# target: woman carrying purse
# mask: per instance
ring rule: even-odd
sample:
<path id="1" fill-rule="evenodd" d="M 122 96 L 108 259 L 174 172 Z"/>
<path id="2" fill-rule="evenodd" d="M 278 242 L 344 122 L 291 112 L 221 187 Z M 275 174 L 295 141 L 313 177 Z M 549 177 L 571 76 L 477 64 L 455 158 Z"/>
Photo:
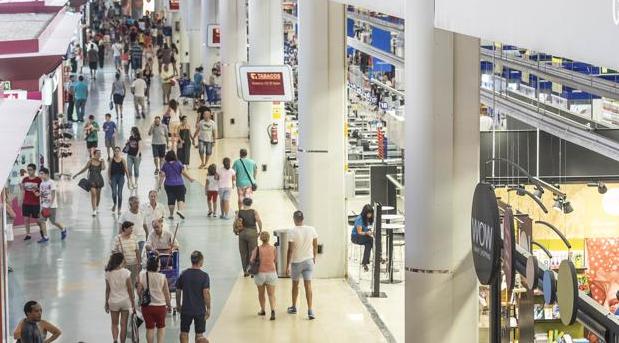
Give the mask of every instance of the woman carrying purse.
<path id="1" fill-rule="evenodd" d="M 158 272 L 160 262 L 158 256 L 149 256 L 147 263 L 146 270 L 140 272 L 138 285 L 137 287 L 139 296 L 142 301 L 141 307 L 147 332 L 146 333 L 147 342 L 151 343 L 155 342 L 155 327 L 156 331 L 157 343 L 164 343 L 166 313 L 171 309 L 171 298 L 167 281 L 165 275 Z"/>

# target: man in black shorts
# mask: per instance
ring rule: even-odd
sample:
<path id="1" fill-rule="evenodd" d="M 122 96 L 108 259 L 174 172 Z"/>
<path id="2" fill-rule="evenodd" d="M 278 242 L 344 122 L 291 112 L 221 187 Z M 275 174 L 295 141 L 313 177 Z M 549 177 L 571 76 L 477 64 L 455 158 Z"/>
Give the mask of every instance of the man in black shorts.
<path id="1" fill-rule="evenodd" d="M 161 166 L 161 162 L 165 156 L 168 142 L 168 127 L 162 124 L 160 116 L 156 116 L 153 123 L 149 129 L 148 134 L 153 137 L 151 143 L 155 166 L 155 175 L 158 175 Z"/>
<path id="2" fill-rule="evenodd" d="M 36 175 L 36 165 L 31 163 L 27 167 L 27 175 L 21 180 L 21 189 L 23 193 L 22 212 L 25 221 L 26 235 L 24 240 L 31 240 L 30 231 L 31 218 L 38 224 L 41 231 L 42 238 L 37 242 L 42 243 L 47 241 L 45 238 L 45 222 L 38 221 L 40 210 L 40 186 L 43 180 Z"/>
<path id="3" fill-rule="evenodd" d="M 181 318 L 180 343 L 189 343 L 189 333 L 192 322 L 194 326 L 196 341 L 202 338 L 205 331 L 206 320 L 210 317 L 211 304 L 210 293 L 210 282 L 209 275 L 201 269 L 203 265 L 203 254 L 199 251 L 192 251 L 191 258 L 192 267 L 185 270 L 178 278 L 176 284 L 176 305 Z"/>

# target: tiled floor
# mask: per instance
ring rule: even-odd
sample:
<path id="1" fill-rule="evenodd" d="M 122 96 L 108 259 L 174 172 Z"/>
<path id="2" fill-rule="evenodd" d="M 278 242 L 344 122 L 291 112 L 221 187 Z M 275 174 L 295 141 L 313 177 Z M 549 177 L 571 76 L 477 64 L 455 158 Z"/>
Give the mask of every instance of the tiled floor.
<path id="1" fill-rule="evenodd" d="M 198 158 L 196 151 L 192 151 L 190 173 L 199 181 L 188 185 L 187 219 L 182 223 L 179 236 L 182 268 L 189 266 L 188 253 L 197 248 L 205 253 L 206 269 L 212 277 L 213 314 L 206 327 L 212 342 L 339 342 L 380 342 L 384 339 L 356 295 L 344 280 L 317 280 L 315 284 L 315 300 L 318 319 L 311 322 L 300 316 L 289 316 L 281 311 L 288 305 L 290 280 L 280 280 L 278 288 L 279 317 L 277 321 L 266 323 L 255 315 L 257 307 L 256 291 L 252 281 L 241 277 L 236 237 L 232 234 L 231 221 L 207 218 L 203 187 L 205 171 L 196 169 Z M 58 325 L 64 331 L 60 342 L 110 342 L 109 316 L 103 310 L 105 285 L 103 271 L 113 238 L 117 231 L 117 217 L 111 213 L 111 190 L 104 187 L 99 217 L 93 218 L 91 214 L 89 195 L 78 188 L 75 181 L 62 180 L 59 184 L 59 220 L 70 228 L 67 241 L 60 241 L 59 232 L 52 228 L 50 242 L 43 246 L 33 241 L 24 242 L 18 235 L 9 250 L 9 260 L 15 271 L 9 275 L 11 325 L 15 325 L 23 315 L 21 309 L 25 301 L 34 299 L 42 302 L 45 318 Z M 125 115 L 120 124 L 122 135 L 118 141 L 121 146 L 131 127 L 135 125 L 139 127 L 145 139 L 142 145 L 143 156 L 139 189 L 133 192 L 144 201 L 149 190 L 154 187 L 156 181 L 149 138 L 145 134 L 151 119 L 134 119 L 132 98 L 129 94 L 125 101 Z M 279 191 L 259 191 L 256 195 L 256 208 L 261 214 L 267 230 L 291 226 L 291 215 L 294 207 L 285 194 Z M 113 71 L 107 67 L 91 84 L 91 95 L 87 105 L 87 114 L 94 114 L 101 123 L 107 108 Z M 247 140 L 227 139 L 218 142 L 213 159 L 218 162 L 225 156 L 236 158 L 239 148 L 248 146 Z M 75 173 L 85 163 L 87 154 L 84 141 L 75 141 L 73 145 L 73 156 L 66 160 L 65 172 Z M 155 78 L 149 116 L 163 113 L 159 92 Z M 178 341 L 179 321 L 169 317 L 166 342 Z M 190 116 L 190 123 L 194 122 L 194 113 L 186 106 L 183 111 Z M 81 124 L 75 124 L 76 137 L 81 137 Z M 160 202 L 165 203 L 165 194 L 162 192 Z M 130 192 L 125 188 L 125 202 Z"/>

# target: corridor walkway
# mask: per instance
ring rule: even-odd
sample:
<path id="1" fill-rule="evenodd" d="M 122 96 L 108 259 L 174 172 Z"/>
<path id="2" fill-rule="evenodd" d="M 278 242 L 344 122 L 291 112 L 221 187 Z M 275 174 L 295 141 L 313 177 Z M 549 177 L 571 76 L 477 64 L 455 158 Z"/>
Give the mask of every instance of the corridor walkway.
<path id="1" fill-rule="evenodd" d="M 278 286 L 278 321 L 267 322 L 256 316 L 258 305 L 253 280 L 242 277 L 236 237 L 232 233 L 230 220 L 207 218 L 206 202 L 203 192 L 206 171 L 196 169 L 199 159 L 195 148 L 191 155 L 190 172 L 198 181 L 188 185 L 187 219 L 182 222 L 178 239 L 181 247 L 181 269 L 189 266 L 189 252 L 196 249 L 205 253 L 205 268 L 211 275 L 212 315 L 207 322 L 207 333 L 213 342 L 355 342 L 361 340 L 369 342 L 380 342 L 384 339 L 356 295 L 343 280 L 317 280 L 315 288 L 315 300 L 318 319 L 311 322 L 301 315 L 295 317 L 285 314 L 285 308 L 289 305 L 290 283 L 288 279 L 281 279 Z M 110 342 L 109 316 L 104 310 L 105 279 L 103 269 L 109 255 L 113 239 L 117 232 L 117 216 L 111 212 L 111 191 L 107 184 L 103 191 L 99 215 L 92 218 L 89 195 L 78 187 L 76 181 L 63 180 L 59 183 L 59 199 L 58 220 L 69 227 L 68 239 L 61 241 L 59 231 L 50 229 L 50 242 L 44 245 L 37 244 L 36 239 L 23 242 L 23 232 L 18 231 L 15 240 L 9 248 L 9 262 L 15 271 L 9 274 L 11 324 L 13 328 L 23 316 L 22 307 L 25 302 L 32 299 L 42 302 L 44 318 L 58 325 L 64 332 L 59 342 Z M 118 123 L 122 132 L 117 144 L 122 147 L 132 126 L 138 126 L 145 141 L 141 143 L 142 160 L 138 190 L 131 193 L 140 196 L 141 202 L 147 201 L 147 192 L 154 188 L 156 180 L 149 138 L 146 133 L 154 115 L 161 115 L 163 111 L 158 78 L 154 78 L 150 106 L 146 119 L 134 119 L 133 100 L 129 93 L 125 99 L 124 119 Z M 258 191 L 255 197 L 255 208 L 261 213 L 267 231 L 291 226 L 294 206 L 282 191 Z M 114 72 L 108 65 L 90 84 L 91 89 L 86 114 L 94 114 L 101 125 L 108 110 L 109 95 Z M 87 155 L 81 124 L 73 124 L 76 139 L 73 143 L 73 155 L 65 161 L 64 171 L 74 174 L 86 163 Z M 219 164 L 224 157 L 237 158 L 239 148 L 249 146 L 245 139 L 226 139 L 218 141 L 212 161 Z M 178 341 L 180 319 L 168 316 L 166 342 Z M 195 123 L 195 113 L 186 105 L 182 113 L 189 115 L 189 123 Z M 130 192 L 124 188 L 124 210 Z M 160 202 L 166 204 L 165 193 L 160 192 Z M 104 142 L 100 134 L 100 148 Z M 145 342 L 143 327 L 141 340 Z M 305 308 L 303 300 L 300 310 Z"/>

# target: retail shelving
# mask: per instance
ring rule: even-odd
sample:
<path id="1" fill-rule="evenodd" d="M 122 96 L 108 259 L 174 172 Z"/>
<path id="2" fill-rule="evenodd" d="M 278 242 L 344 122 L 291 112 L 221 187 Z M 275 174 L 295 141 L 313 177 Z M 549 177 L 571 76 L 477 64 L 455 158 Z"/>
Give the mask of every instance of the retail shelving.
<path id="1" fill-rule="evenodd" d="M 360 12 L 348 11 L 347 14 L 347 18 L 363 22 L 375 27 L 391 32 L 400 34 L 404 33 L 404 23 L 395 23 L 391 22 L 372 16 L 361 13 Z"/>
<path id="2" fill-rule="evenodd" d="M 392 65 L 397 68 L 404 69 L 404 58 L 398 56 L 394 54 L 384 51 L 373 46 L 351 37 L 347 37 L 347 45 L 366 54 L 370 56 L 375 57 Z"/>

